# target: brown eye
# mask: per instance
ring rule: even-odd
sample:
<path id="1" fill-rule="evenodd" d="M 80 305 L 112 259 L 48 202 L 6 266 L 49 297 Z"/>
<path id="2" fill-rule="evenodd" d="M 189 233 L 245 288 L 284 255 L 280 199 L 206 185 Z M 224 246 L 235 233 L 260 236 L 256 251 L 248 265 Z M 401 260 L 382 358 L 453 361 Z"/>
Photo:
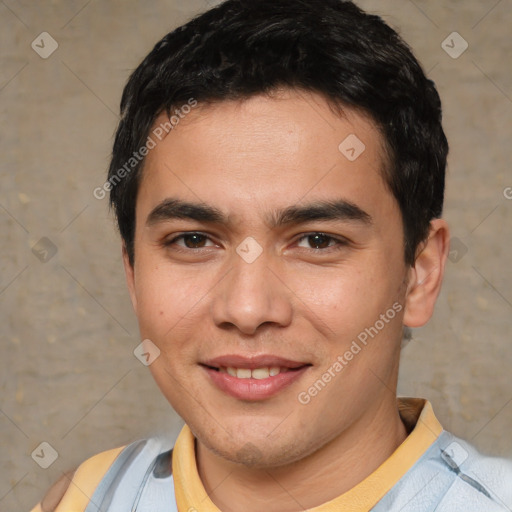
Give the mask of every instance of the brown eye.
<path id="1" fill-rule="evenodd" d="M 186 247 L 191 248 L 197 248 L 204 247 L 205 243 L 206 243 L 207 237 L 203 235 L 197 233 L 182 235 L 184 242 Z"/>
<path id="2" fill-rule="evenodd" d="M 337 243 L 339 244 L 343 242 L 331 236 L 321 233 L 313 233 L 303 236 L 299 241 L 299 246 L 302 247 L 317 249 L 325 249 L 331 247 Z M 305 241 L 306 245 L 300 245 Z"/>
<path id="3" fill-rule="evenodd" d="M 308 237 L 308 241 L 310 245 L 317 249 L 329 247 L 330 243 L 333 239 L 332 238 L 322 234 L 316 234 L 314 235 L 309 235 Z"/>
<path id="4" fill-rule="evenodd" d="M 174 245 L 184 248 L 191 249 L 198 249 L 213 246 L 208 236 L 201 233 L 193 233 L 183 233 L 176 237 L 171 240 L 165 242 L 164 245 L 167 247 Z"/>

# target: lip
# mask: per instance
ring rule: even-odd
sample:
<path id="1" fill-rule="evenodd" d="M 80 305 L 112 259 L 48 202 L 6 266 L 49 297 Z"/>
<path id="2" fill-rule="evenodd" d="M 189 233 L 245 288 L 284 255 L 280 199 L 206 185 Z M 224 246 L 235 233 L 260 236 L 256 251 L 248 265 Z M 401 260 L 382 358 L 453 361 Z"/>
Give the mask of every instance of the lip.
<path id="1" fill-rule="evenodd" d="M 295 361 L 272 355 L 263 355 L 251 357 L 236 355 L 227 355 L 212 359 L 200 364 L 215 386 L 221 391 L 237 399 L 247 401 L 260 401 L 271 398 L 301 378 L 312 364 Z M 234 377 L 226 373 L 222 373 L 214 368 L 229 367 L 252 369 L 276 366 L 290 369 L 283 373 L 263 379 L 256 379 L 252 378 L 244 379 Z"/>

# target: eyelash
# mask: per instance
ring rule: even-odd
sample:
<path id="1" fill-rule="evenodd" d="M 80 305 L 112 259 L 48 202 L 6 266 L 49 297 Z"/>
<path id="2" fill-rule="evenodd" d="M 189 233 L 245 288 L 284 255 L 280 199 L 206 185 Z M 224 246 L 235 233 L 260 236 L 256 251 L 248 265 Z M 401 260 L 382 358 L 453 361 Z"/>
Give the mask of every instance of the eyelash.
<path id="1" fill-rule="evenodd" d="M 329 246 L 326 248 L 300 248 L 312 251 L 331 252 L 331 250 L 340 250 L 349 244 L 348 240 L 340 237 L 335 237 L 323 232 L 311 232 L 302 235 L 297 241 L 296 244 L 312 236 L 318 235 L 327 238 L 330 244 L 333 241 L 338 243 L 334 246 Z M 209 236 L 203 233 L 193 231 L 195 232 L 184 232 L 170 240 L 166 240 L 162 243 L 164 247 L 169 247 L 175 244 L 179 239 L 184 239 L 188 236 L 198 235 L 202 237 L 206 237 L 207 239 L 211 240 Z M 177 250 L 186 252 L 193 251 L 198 251 L 206 247 L 190 248 L 177 245 Z"/>

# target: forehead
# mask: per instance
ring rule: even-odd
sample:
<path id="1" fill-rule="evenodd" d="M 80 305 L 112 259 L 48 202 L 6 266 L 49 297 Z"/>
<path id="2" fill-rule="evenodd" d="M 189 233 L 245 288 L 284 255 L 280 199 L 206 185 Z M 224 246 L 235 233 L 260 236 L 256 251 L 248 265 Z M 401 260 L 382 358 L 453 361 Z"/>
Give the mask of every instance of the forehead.
<path id="1" fill-rule="evenodd" d="M 377 201 L 385 205 L 393 200 L 383 178 L 383 171 L 387 163 L 384 140 L 378 128 L 368 116 L 351 109 L 336 112 L 320 95 L 301 91 L 286 90 L 270 95 L 261 95 L 238 101 L 224 101 L 198 106 L 193 109 L 174 110 L 172 129 L 159 140 L 153 135 L 157 145 L 149 153 L 146 159 L 138 200 L 143 211 L 170 196 L 220 205 L 233 216 L 250 217 L 272 206 L 284 208 L 305 200 L 327 200 L 342 197 L 351 200 L 366 197 L 367 204 Z M 168 117 L 164 113 L 156 120 L 152 133 L 168 121 Z"/>

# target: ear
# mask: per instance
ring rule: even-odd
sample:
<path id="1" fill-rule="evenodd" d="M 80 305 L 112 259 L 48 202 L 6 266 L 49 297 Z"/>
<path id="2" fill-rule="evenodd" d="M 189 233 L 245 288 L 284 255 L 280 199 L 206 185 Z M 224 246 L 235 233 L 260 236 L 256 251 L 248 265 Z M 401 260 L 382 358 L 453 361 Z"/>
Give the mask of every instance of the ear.
<path id="1" fill-rule="evenodd" d="M 405 302 L 405 310 L 403 324 L 409 327 L 420 327 L 427 323 L 433 314 L 435 303 L 440 291 L 444 274 L 445 265 L 449 250 L 449 229 L 447 223 L 442 219 L 434 219 L 430 224 L 430 231 L 428 239 L 422 246 L 413 266 L 410 270 Z"/>
<path id="2" fill-rule="evenodd" d="M 135 289 L 135 285 L 134 266 L 130 262 L 128 254 L 125 243 L 123 241 L 122 250 L 122 255 L 125 273 L 126 280 L 133 308 L 137 315 L 137 302 Z"/>

